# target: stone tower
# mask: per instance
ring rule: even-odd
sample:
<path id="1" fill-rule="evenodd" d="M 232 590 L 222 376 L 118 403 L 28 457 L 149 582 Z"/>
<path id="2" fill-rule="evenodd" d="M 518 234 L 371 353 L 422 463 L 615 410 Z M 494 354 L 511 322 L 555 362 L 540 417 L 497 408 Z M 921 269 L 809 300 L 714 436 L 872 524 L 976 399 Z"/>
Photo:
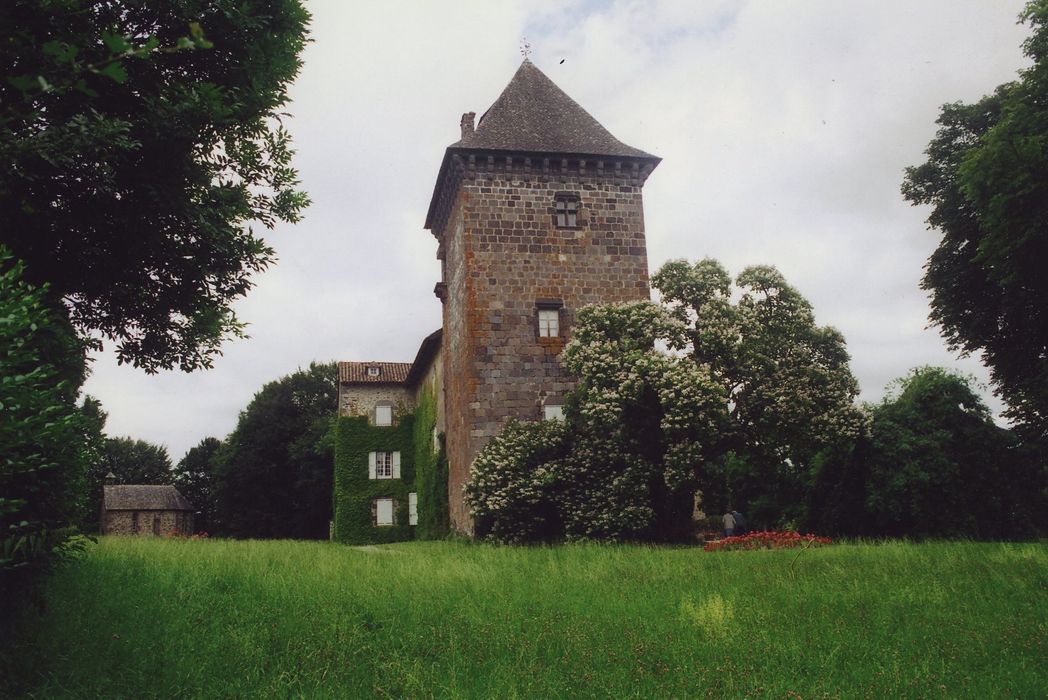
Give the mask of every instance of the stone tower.
<path id="1" fill-rule="evenodd" d="M 528 60 L 524 61 L 500 96 L 474 127 L 474 113 L 463 114 L 461 139 L 445 150 L 425 224 L 437 239 L 443 278 L 434 291 L 443 301 L 443 337 L 445 433 L 449 468 L 449 501 L 452 526 L 460 531 L 473 532 L 461 490 L 478 451 L 512 417 L 527 421 L 556 417 L 565 395 L 574 386 L 557 359 L 570 335 L 576 311 L 583 305 L 649 299 L 649 292 L 642 198 L 642 185 L 661 159 L 620 142 Z"/>

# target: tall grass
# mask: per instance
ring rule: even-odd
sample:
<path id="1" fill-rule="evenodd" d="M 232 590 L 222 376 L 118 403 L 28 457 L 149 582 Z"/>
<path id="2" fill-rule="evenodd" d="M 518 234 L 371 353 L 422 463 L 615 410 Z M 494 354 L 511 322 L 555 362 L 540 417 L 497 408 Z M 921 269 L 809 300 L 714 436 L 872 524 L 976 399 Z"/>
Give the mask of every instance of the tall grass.
<path id="1" fill-rule="evenodd" d="M 515 548 L 453 543 L 420 543 L 354 548 L 324 543 L 199 541 L 105 538 L 80 561 L 58 572 L 49 583 L 47 613 L 28 615 L 19 638 L 9 643 L 0 681 L 0 694 L 34 697 L 676 697 L 913 697 L 1044 697 L 1048 692 L 1048 548 L 1041 544 L 905 543 L 842 545 L 813 550 L 705 553 L 700 550 L 610 546 Z"/>

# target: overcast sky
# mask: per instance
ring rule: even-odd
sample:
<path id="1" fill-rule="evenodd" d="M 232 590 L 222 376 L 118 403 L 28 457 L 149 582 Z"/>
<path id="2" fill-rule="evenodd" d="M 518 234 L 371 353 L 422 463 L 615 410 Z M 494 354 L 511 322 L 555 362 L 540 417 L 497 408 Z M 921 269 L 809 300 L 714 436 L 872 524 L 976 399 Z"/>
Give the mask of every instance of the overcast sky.
<path id="1" fill-rule="evenodd" d="M 668 259 L 714 257 L 735 274 L 749 264 L 774 264 L 814 305 L 817 321 L 843 331 L 864 400 L 880 400 L 889 381 L 924 363 L 952 367 L 985 380 L 987 373 L 974 359 L 960 360 L 946 349 L 936 329 L 927 329 L 928 299 L 918 287 L 923 265 L 940 238 L 925 228 L 926 211 L 908 206 L 899 193 L 904 167 L 921 163 L 941 103 L 977 100 L 1026 64 L 1019 47 L 1028 30 L 1016 22 L 1022 0 L 713 2 L 570 2 L 358 2 L 307 0 L 313 18 L 311 38 L 289 110 L 302 185 L 314 201 L 301 224 L 279 226 L 265 237 L 278 252 L 279 264 L 256 278 L 257 287 L 236 307 L 252 338 L 228 343 L 210 372 L 149 374 L 118 364 L 108 351 L 97 356 L 85 391 L 100 398 L 109 415 L 107 432 L 166 444 L 174 462 L 207 435 L 224 438 L 260 386 L 318 360 L 412 361 L 421 340 L 441 324 L 440 304 L 431 291 L 439 278 L 435 239 L 422 227 L 444 148 L 458 139 L 462 112 L 484 113 L 519 66 L 521 38 L 528 38 L 533 62 L 623 142 L 664 158 L 644 190 L 649 263 L 652 272 Z"/>

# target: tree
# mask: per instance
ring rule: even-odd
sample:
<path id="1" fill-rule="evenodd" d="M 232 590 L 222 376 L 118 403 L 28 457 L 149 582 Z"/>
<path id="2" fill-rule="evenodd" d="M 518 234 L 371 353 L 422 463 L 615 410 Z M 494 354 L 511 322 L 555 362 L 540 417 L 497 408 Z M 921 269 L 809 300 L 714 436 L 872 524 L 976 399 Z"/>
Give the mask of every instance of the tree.
<path id="1" fill-rule="evenodd" d="M 207 437 L 188 451 L 175 467 L 174 484 L 194 508 L 194 530 L 207 532 L 212 527 L 215 506 L 214 477 L 222 442 L 215 437 Z"/>
<path id="2" fill-rule="evenodd" d="M 104 465 L 107 475 L 110 471 L 116 478 L 117 483 L 133 484 L 169 485 L 173 483 L 174 475 L 170 458 L 166 447 L 130 437 L 118 437 L 106 439 Z"/>
<path id="3" fill-rule="evenodd" d="M 579 383 L 567 402 L 565 431 L 514 428 L 489 443 L 474 465 L 466 493 L 481 533 L 514 541 L 562 536 L 572 538 L 670 540 L 690 535 L 693 493 L 701 489 L 704 503 L 725 506 L 731 494 L 725 487 L 724 464 L 741 455 L 773 465 L 779 482 L 787 479 L 778 472 L 807 471 L 814 455 L 823 447 L 863 431 L 863 418 L 852 403 L 857 390 L 840 333 L 816 326 L 810 304 L 771 267 L 751 267 L 735 279 L 741 294 L 735 302 L 730 277 L 718 263 L 706 259 L 693 266 L 684 261 L 669 262 L 652 278 L 664 304 L 641 302 L 581 308 L 562 360 Z M 544 515 L 544 525 L 519 521 L 530 517 L 519 499 L 528 498 Z M 527 446 L 527 439 L 541 439 L 541 446 Z"/>
<path id="4" fill-rule="evenodd" d="M 209 366 L 223 339 L 243 333 L 231 305 L 252 287 L 251 276 L 273 262 L 273 251 L 252 231 L 251 222 L 271 228 L 278 221 L 295 221 L 307 202 L 291 166 L 290 138 L 280 122 L 289 84 L 298 71 L 309 17 L 298 0 L 183 0 L 91 2 L 84 0 L 16 0 L 0 6 L 0 214 L 6 243 L 24 263 L 28 282 L 49 285 L 50 304 L 64 310 L 82 337 L 114 340 L 119 359 L 150 371 L 177 366 L 186 371 Z"/>
<path id="5" fill-rule="evenodd" d="M 85 470 L 95 456 L 91 453 L 92 443 L 84 439 L 89 427 L 75 402 L 83 376 L 83 346 L 53 314 L 45 302 L 46 290 L 35 287 L 24 280 L 24 265 L 16 260 L 0 245 L 0 428 L 0 588 L 7 588 L 9 568 L 34 569 L 45 563 L 51 551 L 67 537 L 62 531 L 82 514 Z"/>
<path id="6" fill-rule="evenodd" d="M 310 367 L 264 385 L 240 415 L 236 428 L 228 437 L 219 457 L 215 477 L 216 508 L 214 529 L 219 533 L 238 537 L 327 539 L 330 519 L 334 456 L 329 436 L 337 402 L 337 370 L 334 363 L 319 364 L 311 363 Z"/>
<path id="7" fill-rule="evenodd" d="M 1009 404 L 1006 414 L 1038 441 L 1048 439 L 1048 278 L 1042 268 L 1048 256 L 1048 12 L 1048 0 L 1036 0 L 1027 5 L 1021 17 L 1034 31 L 1024 44 L 1024 52 L 1034 63 L 1016 81 L 999 86 L 994 93 L 973 104 L 954 103 L 943 106 L 938 122 L 940 128 L 926 151 L 926 163 L 908 168 L 901 192 L 914 205 L 932 205 L 927 224 L 944 236 L 926 265 L 921 287 L 931 294 L 931 320 L 938 325 L 953 350 L 982 354 L 998 394 Z"/>
<path id="8" fill-rule="evenodd" d="M 812 525 L 835 534 L 887 536 L 1010 538 L 1029 536 L 1043 529 L 1048 506 L 1044 491 L 1046 484 L 1043 466 L 1030 459 L 1013 433 L 995 425 L 989 411 L 965 377 L 934 367 L 921 367 L 896 382 L 896 391 L 871 409 L 870 433 L 851 448 L 822 456 L 812 500 Z"/>

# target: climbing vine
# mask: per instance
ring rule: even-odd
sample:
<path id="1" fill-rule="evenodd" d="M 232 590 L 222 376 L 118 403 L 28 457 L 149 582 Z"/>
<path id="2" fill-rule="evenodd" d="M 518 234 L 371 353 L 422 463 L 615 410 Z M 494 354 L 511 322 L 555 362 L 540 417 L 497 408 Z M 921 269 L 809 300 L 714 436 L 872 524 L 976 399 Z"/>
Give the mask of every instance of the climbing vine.
<path id="1" fill-rule="evenodd" d="M 334 515 L 333 540 L 348 544 L 382 543 L 414 539 L 413 527 L 408 524 L 408 493 L 415 488 L 414 415 L 408 414 L 400 417 L 396 425 L 385 427 L 371 426 L 366 416 L 338 417 L 335 432 Z M 369 479 L 368 454 L 377 451 L 400 452 L 401 479 Z M 372 514 L 372 505 L 375 498 L 393 498 L 395 502 L 395 525 L 375 527 Z"/>

